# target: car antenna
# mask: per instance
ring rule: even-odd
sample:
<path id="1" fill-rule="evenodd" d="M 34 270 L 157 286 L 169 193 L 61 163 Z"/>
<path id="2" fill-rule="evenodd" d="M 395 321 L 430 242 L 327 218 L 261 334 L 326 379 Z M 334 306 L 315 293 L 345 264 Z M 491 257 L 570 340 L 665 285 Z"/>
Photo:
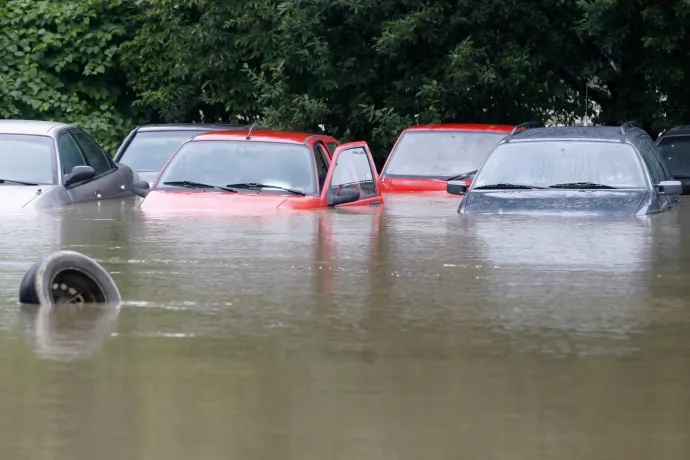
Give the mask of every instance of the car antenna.
<path id="1" fill-rule="evenodd" d="M 246 137 L 246 140 L 250 140 L 251 138 L 251 133 L 256 124 L 256 120 L 255 120 L 250 127 L 248 133 Z"/>

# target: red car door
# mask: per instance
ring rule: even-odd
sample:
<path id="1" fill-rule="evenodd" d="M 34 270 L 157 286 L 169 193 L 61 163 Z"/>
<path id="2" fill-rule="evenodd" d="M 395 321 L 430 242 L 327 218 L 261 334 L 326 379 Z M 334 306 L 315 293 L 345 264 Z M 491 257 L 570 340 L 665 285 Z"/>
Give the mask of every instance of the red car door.
<path id="1" fill-rule="evenodd" d="M 369 148 L 366 142 L 358 141 L 340 145 L 336 149 L 333 156 L 321 195 L 322 206 L 376 206 L 384 204 L 378 186 L 378 174 Z"/>

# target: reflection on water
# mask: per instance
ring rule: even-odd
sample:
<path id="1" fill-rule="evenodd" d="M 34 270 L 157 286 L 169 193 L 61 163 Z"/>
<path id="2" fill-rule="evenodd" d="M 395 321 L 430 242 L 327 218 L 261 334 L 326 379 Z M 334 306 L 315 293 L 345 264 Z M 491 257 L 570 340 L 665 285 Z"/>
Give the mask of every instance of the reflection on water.
<path id="1" fill-rule="evenodd" d="M 34 344 L 37 355 L 44 358 L 60 360 L 70 360 L 90 355 L 104 338 L 115 332 L 116 328 L 116 320 L 120 310 L 120 305 L 61 305 L 56 308 L 49 306 L 22 305 L 21 312 L 29 338 Z"/>
<path id="2" fill-rule="evenodd" d="M 5 368 L 0 384 L 0 455 L 14 459 L 215 459 L 222 458 L 301 459 L 537 458 L 550 459 L 686 459 L 690 448 L 690 316 L 686 300 L 690 258 L 688 210 L 643 219 L 533 218 L 457 215 L 457 199 L 446 206 L 436 198 L 388 199 L 385 210 L 308 212 L 273 216 L 193 219 L 152 217 L 140 212 L 127 200 L 7 217 L 0 222 L 5 236 L 0 263 L 0 357 Z M 16 302 L 19 281 L 36 258 L 58 249 L 75 249 L 98 259 L 112 274 L 126 302 L 121 309 L 59 315 L 20 310 Z"/>

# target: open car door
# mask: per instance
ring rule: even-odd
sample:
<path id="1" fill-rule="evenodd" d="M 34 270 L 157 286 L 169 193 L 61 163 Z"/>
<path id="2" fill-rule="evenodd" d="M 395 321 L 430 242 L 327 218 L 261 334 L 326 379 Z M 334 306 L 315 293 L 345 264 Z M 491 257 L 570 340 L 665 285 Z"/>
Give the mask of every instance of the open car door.
<path id="1" fill-rule="evenodd" d="M 336 206 L 377 206 L 384 203 L 378 188 L 378 174 L 367 143 L 363 141 L 358 141 L 340 145 L 335 150 L 321 194 L 321 200 L 323 205 L 331 207 Z"/>

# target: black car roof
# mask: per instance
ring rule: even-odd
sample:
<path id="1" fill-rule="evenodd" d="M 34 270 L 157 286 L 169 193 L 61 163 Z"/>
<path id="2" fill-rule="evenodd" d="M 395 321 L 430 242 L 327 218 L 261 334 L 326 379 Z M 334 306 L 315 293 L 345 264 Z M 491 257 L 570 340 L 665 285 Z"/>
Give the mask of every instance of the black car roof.
<path id="1" fill-rule="evenodd" d="M 679 125 L 681 126 L 676 126 L 669 129 L 663 132 L 659 137 L 674 136 L 690 136 L 690 125 Z"/>
<path id="2" fill-rule="evenodd" d="M 204 123 L 172 123 L 168 124 L 159 124 L 143 125 L 138 127 L 137 131 L 142 132 L 165 131 L 203 130 L 208 131 L 233 130 L 238 129 L 247 129 L 252 125 L 248 124 L 244 125 L 238 124 L 226 124 Z M 254 130 L 262 129 L 266 129 L 258 125 L 254 125 Z"/>
<path id="3" fill-rule="evenodd" d="M 621 127 L 615 126 L 559 126 L 555 127 L 530 128 L 519 131 L 513 135 L 506 138 L 503 142 L 509 141 L 510 142 L 524 140 L 571 139 L 585 139 L 623 142 L 628 135 L 639 129 L 634 127 L 628 128 L 625 133 L 622 133 Z"/>

